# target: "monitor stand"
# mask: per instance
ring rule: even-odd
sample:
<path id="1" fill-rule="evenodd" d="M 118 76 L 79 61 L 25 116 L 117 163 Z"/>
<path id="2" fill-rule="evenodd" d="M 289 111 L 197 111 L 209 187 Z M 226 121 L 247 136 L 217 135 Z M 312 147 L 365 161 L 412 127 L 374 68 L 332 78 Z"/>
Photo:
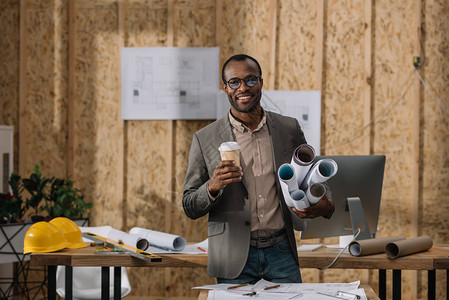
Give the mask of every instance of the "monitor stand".
<path id="1" fill-rule="evenodd" d="M 348 197 L 347 199 L 349 210 L 354 237 L 359 228 L 361 231 L 355 239 L 358 240 L 370 239 L 372 238 L 363 208 L 361 201 L 359 197 Z"/>

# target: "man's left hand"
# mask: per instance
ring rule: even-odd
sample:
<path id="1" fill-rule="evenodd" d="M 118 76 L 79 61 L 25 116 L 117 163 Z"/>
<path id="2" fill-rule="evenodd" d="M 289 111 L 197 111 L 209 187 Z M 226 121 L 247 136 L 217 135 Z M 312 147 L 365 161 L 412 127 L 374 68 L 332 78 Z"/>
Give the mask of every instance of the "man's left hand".
<path id="1" fill-rule="evenodd" d="M 334 203 L 330 200 L 324 195 L 317 204 L 308 207 L 300 211 L 293 207 L 291 208 L 292 210 L 298 217 L 303 218 L 309 218 L 311 219 L 322 216 L 329 217 L 333 212 L 335 208 Z"/>

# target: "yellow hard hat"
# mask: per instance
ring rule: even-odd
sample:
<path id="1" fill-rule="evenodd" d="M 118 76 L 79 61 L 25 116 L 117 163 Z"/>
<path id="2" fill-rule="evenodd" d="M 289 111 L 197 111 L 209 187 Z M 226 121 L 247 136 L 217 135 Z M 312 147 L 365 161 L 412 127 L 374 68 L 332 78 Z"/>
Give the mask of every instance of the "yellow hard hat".
<path id="1" fill-rule="evenodd" d="M 60 229 L 64 235 L 69 245 L 66 247 L 71 249 L 75 249 L 87 247 L 87 244 L 83 242 L 81 232 L 79 228 L 76 223 L 69 219 L 65 217 L 58 217 L 51 220 L 50 223 L 54 225 Z"/>
<path id="2" fill-rule="evenodd" d="M 68 245 L 63 233 L 54 225 L 47 222 L 42 221 L 34 224 L 28 229 L 25 235 L 24 242 L 24 254 L 32 252 L 52 252 L 60 250 L 66 248 Z"/>

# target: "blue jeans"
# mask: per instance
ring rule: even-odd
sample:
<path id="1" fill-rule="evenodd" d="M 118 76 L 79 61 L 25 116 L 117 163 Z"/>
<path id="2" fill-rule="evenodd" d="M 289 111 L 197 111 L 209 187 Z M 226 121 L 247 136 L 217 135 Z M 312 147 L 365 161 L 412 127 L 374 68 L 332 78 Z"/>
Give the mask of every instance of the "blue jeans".
<path id="1" fill-rule="evenodd" d="M 266 248 L 262 248 L 250 247 L 247 261 L 244 268 L 241 273 L 237 278 L 233 279 L 217 278 L 217 283 L 245 283 L 254 284 L 261 279 L 263 279 L 277 283 L 301 283 L 302 281 L 299 268 L 294 258 L 287 238 L 277 244 Z"/>

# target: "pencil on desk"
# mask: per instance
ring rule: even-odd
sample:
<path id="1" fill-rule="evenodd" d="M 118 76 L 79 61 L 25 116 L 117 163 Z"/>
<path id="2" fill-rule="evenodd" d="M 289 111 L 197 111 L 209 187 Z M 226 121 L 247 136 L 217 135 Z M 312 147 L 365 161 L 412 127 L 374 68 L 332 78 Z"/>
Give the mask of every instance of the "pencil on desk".
<path id="1" fill-rule="evenodd" d="M 267 290 L 275 288 L 280 287 L 280 284 L 276 284 L 278 285 L 268 286 L 270 287 L 265 287 L 264 290 Z"/>
<path id="2" fill-rule="evenodd" d="M 244 286 L 248 285 L 248 283 L 244 283 L 244 284 L 237 285 L 228 287 L 227 289 L 232 289 Z"/>
<path id="3" fill-rule="evenodd" d="M 203 252 L 207 253 L 208 252 L 204 249 L 200 247 L 196 247 Z"/>

